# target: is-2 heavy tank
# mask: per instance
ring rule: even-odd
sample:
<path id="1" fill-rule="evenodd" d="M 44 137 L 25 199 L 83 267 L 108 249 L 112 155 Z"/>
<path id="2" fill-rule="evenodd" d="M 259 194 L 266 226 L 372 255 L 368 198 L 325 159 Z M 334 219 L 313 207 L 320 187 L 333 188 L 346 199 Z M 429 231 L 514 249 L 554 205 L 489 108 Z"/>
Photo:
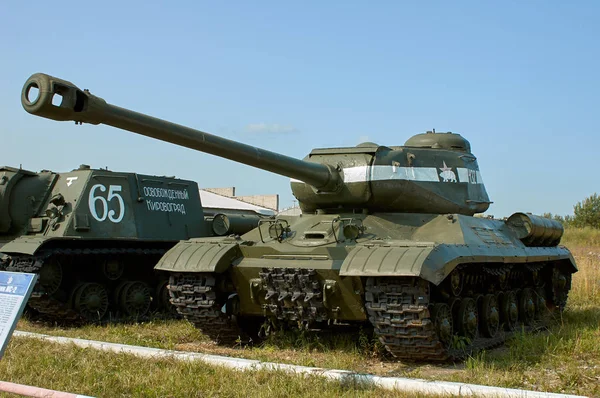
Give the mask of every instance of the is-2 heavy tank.
<path id="1" fill-rule="evenodd" d="M 27 112 L 56 120 L 73 120 L 79 123 L 105 124 L 222 157 L 289 177 L 292 190 L 304 213 L 299 216 L 284 216 L 258 223 L 257 228 L 241 236 L 193 239 L 180 242 L 164 255 L 155 269 L 170 273 L 170 298 L 180 313 L 215 340 L 226 344 L 258 333 L 258 328 L 296 327 L 318 329 L 351 323 L 370 323 L 382 344 L 397 358 L 415 360 L 441 360 L 470 351 L 499 345 L 518 327 L 532 328 L 545 322 L 550 311 L 564 309 L 576 264 L 569 250 L 558 245 L 564 229 L 555 221 L 519 212 L 503 221 L 473 216 L 488 209 L 490 202 L 468 140 L 455 133 L 424 133 L 409 138 L 403 146 L 384 146 L 366 142 L 356 147 L 315 149 L 302 161 L 114 106 L 66 81 L 36 73 L 24 85 L 22 102 Z M 32 87 L 41 91 L 37 100 L 27 97 Z M 59 106 L 51 105 L 54 95 L 63 96 Z"/>

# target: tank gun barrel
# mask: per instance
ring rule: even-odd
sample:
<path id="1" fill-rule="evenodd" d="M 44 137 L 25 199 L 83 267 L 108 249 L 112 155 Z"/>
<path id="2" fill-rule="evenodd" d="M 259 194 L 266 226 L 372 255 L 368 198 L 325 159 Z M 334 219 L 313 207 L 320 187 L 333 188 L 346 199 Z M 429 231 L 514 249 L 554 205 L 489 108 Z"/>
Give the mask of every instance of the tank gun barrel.
<path id="1" fill-rule="evenodd" d="M 237 142 L 110 104 L 103 99 L 92 94 L 87 90 L 82 90 L 70 82 L 40 73 L 31 76 L 26 82 L 22 90 L 21 101 L 25 110 L 31 114 L 59 121 L 74 121 L 78 123 L 103 124 L 211 154 L 272 172 L 302 181 L 324 192 L 332 192 L 338 190 L 342 179 L 337 169 L 331 165 L 309 162 Z M 38 96 L 30 99 L 37 88 Z M 60 104 L 54 105 L 57 101 L 61 97 Z"/>

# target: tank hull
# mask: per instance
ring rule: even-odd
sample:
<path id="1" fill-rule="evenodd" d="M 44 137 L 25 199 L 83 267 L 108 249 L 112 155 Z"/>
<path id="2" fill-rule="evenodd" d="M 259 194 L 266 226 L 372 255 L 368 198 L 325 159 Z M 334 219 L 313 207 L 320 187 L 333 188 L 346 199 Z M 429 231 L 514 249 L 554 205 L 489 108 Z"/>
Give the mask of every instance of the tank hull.
<path id="1" fill-rule="evenodd" d="M 511 226 L 503 221 L 457 215 L 375 213 L 371 215 L 343 214 L 290 217 L 274 220 L 241 237 L 195 239 L 179 243 L 163 256 L 156 269 L 169 273 L 171 300 L 182 314 L 217 341 L 230 343 L 244 336 L 254 338 L 258 337 L 257 325 L 268 325 L 271 330 L 279 327 L 322 328 L 338 324 L 365 323 L 372 326 L 384 346 L 397 357 L 414 360 L 444 360 L 477 348 L 490 347 L 501 343 L 516 327 L 535 328 L 545 323 L 548 311 L 564 308 L 572 274 L 577 270 L 570 252 L 562 246 L 526 246 Z M 465 342 L 459 351 L 455 344 L 461 337 Z"/>

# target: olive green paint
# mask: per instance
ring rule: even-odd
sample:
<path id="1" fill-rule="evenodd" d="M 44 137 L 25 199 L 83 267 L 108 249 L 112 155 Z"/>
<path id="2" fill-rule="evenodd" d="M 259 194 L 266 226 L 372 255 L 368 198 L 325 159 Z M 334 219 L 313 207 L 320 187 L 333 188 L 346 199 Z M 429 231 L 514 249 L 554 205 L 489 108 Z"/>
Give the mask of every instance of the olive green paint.
<path id="1" fill-rule="evenodd" d="M 477 163 L 468 141 L 458 134 L 429 132 L 410 137 L 403 146 L 386 146 L 368 143 L 349 148 L 323 148 L 313 150 L 303 161 L 243 144 L 112 105 L 67 81 L 36 73 L 25 84 L 22 96 L 23 107 L 30 113 L 56 120 L 73 120 L 81 123 L 104 124 L 229 159 L 292 178 L 291 188 L 305 214 L 295 217 L 281 216 L 274 220 L 260 221 L 259 227 L 241 236 L 189 240 L 180 243 L 167 252 L 156 268 L 165 271 L 228 274 L 233 285 L 240 299 L 241 315 L 261 315 L 265 297 L 259 273 L 264 269 L 314 269 L 330 320 L 365 321 L 364 296 L 364 279 L 371 276 L 385 277 L 402 276 L 421 278 L 438 286 L 459 264 L 512 264 L 518 267 L 532 262 L 556 264 L 566 272 L 576 272 L 575 260 L 567 249 L 558 245 L 563 228 L 550 221 L 520 212 L 506 221 L 473 217 L 477 213 L 486 212 L 490 203 Z M 27 94 L 31 87 L 39 88 L 41 95 L 36 101 L 29 101 Z M 51 104 L 55 93 L 64 97 L 59 107 Z"/>
<path id="2" fill-rule="evenodd" d="M 0 180 L 5 181 L 0 187 L 0 210 L 3 214 L 0 235 L 4 243 L 0 251 L 10 254 L 34 254 L 47 243 L 60 241 L 69 246 L 69 242 L 81 240 L 98 240 L 175 242 L 179 240 L 209 234 L 205 223 L 197 185 L 195 182 L 171 178 L 119 172 L 84 167 L 65 173 L 46 171 L 35 173 L 3 166 L 0 170 Z"/>

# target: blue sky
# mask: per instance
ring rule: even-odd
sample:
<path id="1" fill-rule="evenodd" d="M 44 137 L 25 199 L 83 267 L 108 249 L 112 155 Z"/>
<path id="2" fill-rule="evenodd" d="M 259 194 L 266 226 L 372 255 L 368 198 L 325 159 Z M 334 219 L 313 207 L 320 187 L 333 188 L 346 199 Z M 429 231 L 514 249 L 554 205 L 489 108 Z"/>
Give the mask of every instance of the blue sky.
<path id="1" fill-rule="evenodd" d="M 203 187 L 235 186 L 239 195 L 280 193 L 282 208 L 293 204 L 287 178 L 108 127 L 54 122 L 28 115 L 20 105 L 20 88 L 30 74 L 41 71 L 68 80 L 117 105 L 301 159 L 314 147 L 353 146 L 366 139 L 385 145 L 401 145 L 411 135 L 429 130 L 458 132 L 470 140 L 493 204 L 488 213 L 503 217 L 517 211 L 571 213 L 573 204 L 600 189 L 600 79 L 600 2 L 531 1 L 489 2 L 357 2 L 170 2 L 135 1 L 69 2 L 4 1 L 0 7 L 0 51 L 2 164 L 37 170 L 67 171 L 83 163 L 114 170 L 176 176 L 196 180 Z"/>

